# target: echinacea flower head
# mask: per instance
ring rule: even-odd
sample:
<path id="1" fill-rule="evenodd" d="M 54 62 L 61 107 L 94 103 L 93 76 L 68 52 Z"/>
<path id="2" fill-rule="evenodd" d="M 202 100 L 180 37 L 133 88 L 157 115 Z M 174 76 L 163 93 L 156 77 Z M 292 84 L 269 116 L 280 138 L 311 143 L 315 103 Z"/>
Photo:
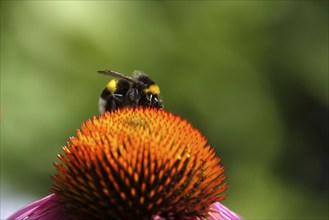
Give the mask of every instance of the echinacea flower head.
<path id="1" fill-rule="evenodd" d="M 228 219 L 233 216 L 227 208 L 219 203 L 224 197 L 223 193 L 226 188 L 224 170 L 220 163 L 220 158 L 216 156 L 214 149 L 209 146 L 205 137 L 189 123 L 181 118 L 163 110 L 144 108 L 128 108 L 106 113 L 83 124 L 76 137 L 71 137 L 69 143 L 61 149 L 65 152 L 57 156 L 62 163 L 54 163 L 58 174 L 51 176 L 55 183 L 51 191 L 55 193 L 41 203 L 54 205 L 54 200 L 65 214 L 66 219 L 155 219 L 159 220 L 174 219 Z M 61 216 L 54 213 L 48 210 L 54 216 Z M 18 216 L 24 216 L 21 211 Z M 29 217 L 33 217 L 30 211 Z"/>
<path id="2" fill-rule="evenodd" d="M 70 143 L 62 149 L 66 154 L 58 156 L 63 164 L 55 164 L 59 174 L 52 177 L 56 184 L 52 189 L 65 203 L 74 214 L 88 218 L 131 219 L 148 219 L 155 215 L 170 217 L 200 216 L 206 213 L 210 204 L 223 199 L 221 193 L 225 190 L 223 168 L 219 163 L 220 159 L 216 157 L 214 149 L 209 146 L 206 139 L 200 133 L 187 122 L 172 114 L 161 110 L 140 108 L 119 110 L 113 113 L 108 112 L 98 118 L 94 118 L 82 125 L 82 129 L 77 131 L 77 136 L 70 139 Z"/>

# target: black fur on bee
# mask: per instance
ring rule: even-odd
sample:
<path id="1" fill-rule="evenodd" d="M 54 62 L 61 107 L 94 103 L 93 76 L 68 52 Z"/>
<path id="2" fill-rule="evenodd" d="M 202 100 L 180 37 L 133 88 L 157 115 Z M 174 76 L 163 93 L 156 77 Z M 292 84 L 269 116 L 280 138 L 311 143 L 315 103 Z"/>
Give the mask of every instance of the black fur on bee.
<path id="1" fill-rule="evenodd" d="M 139 71 L 135 71 L 132 77 L 124 75 L 120 73 L 111 70 L 97 71 L 99 73 L 112 76 L 115 79 L 110 80 L 102 92 L 99 101 L 99 110 L 102 115 L 107 111 L 113 111 L 119 108 L 132 107 L 138 107 L 138 106 L 154 108 L 163 108 L 163 104 L 160 95 L 160 89 L 158 85 L 150 78 L 145 74 Z"/>

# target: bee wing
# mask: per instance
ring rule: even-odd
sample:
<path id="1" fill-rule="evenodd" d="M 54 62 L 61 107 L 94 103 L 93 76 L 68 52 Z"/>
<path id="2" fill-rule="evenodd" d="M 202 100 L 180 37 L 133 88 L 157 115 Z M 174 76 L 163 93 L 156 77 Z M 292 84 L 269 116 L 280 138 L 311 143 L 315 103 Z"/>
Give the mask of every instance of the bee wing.
<path id="1" fill-rule="evenodd" d="M 111 76 L 117 78 L 119 78 L 124 79 L 133 83 L 137 83 L 138 81 L 135 79 L 131 77 L 127 76 L 115 71 L 109 70 L 100 70 L 96 72 L 98 72 L 98 73 Z"/>

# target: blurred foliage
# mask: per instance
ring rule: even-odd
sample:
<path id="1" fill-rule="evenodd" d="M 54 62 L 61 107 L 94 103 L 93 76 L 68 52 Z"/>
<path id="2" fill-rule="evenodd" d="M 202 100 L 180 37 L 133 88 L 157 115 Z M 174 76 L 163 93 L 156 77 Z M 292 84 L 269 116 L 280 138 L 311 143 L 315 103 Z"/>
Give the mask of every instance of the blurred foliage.
<path id="1" fill-rule="evenodd" d="M 1 181 L 11 185 L 21 192 L 33 193 L 41 197 L 47 194 L 52 182 L 48 176 L 56 172 L 51 162 L 57 161 L 56 155 L 84 121 L 98 114 L 97 104 L 100 93 L 110 78 L 95 73 L 100 69 L 110 69 L 129 74 L 135 69 L 142 70 L 152 77 L 160 86 L 166 109 L 185 118 L 202 131 L 216 149 L 226 169 L 229 196 L 223 203 L 246 218 L 300 218 L 309 219 L 328 218 L 328 10 L 328 1 L 182 1 L 178 2 L 126 1 L 1 1 Z"/>

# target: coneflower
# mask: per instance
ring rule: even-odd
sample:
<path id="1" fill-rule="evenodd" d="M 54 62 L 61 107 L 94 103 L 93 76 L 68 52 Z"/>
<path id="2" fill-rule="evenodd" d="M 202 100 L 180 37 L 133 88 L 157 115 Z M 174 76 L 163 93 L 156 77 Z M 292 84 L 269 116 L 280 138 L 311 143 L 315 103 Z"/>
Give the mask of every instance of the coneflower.
<path id="1" fill-rule="evenodd" d="M 9 219 L 136 219 L 151 219 L 155 220 L 180 219 L 242 219 L 219 202 L 226 196 L 222 193 L 226 190 L 224 169 L 220 164 L 220 158 L 216 156 L 214 149 L 209 146 L 206 138 L 186 121 L 164 110 L 136 108 L 134 109 L 121 109 L 114 112 L 108 112 L 101 116 L 87 121 L 77 132 L 77 137 L 72 137 L 67 145 L 63 147 L 64 154 L 58 155 L 61 163 L 54 163 L 58 173 L 52 177 L 54 184 L 51 190 L 53 194 L 29 205 L 12 215 Z"/>

